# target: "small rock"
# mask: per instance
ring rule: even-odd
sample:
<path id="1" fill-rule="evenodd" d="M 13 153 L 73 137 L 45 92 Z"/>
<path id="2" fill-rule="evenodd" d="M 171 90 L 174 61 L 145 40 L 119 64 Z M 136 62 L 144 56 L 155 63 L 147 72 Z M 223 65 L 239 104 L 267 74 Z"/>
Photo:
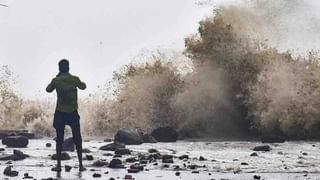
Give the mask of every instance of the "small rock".
<path id="1" fill-rule="evenodd" d="M 107 151 L 114 151 L 121 148 L 125 148 L 125 145 L 120 143 L 110 143 L 112 144 L 108 144 L 99 148 L 100 150 Z"/>
<path id="2" fill-rule="evenodd" d="M 46 147 L 51 147 L 53 145 L 50 143 L 46 143 Z"/>
<path id="3" fill-rule="evenodd" d="M 261 176 L 256 175 L 255 174 L 253 178 L 256 180 L 260 180 L 261 178 Z"/>
<path id="4" fill-rule="evenodd" d="M 94 157 L 91 155 L 86 155 L 86 160 L 90 161 L 94 160 Z"/>
<path id="5" fill-rule="evenodd" d="M 102 167 L 108 165 L 108 163 L 104 161 L 98 160 L 94 162 L 93 165 L 95 167 Z"/>
<path id="6" fill-rule="evenodd" d="M 139 145 L 143 143 L 143 141 L 142 137 L 140 133 L 136 131 L 127 129 L 121 129 L 116 133 L 115 138 L 115 142 L 119 142 L 124 144 L 127 145 Z"/>
<path id="7" fill-rule="evenodd" d="M 93 176 L 94 178 L 98 178 L 102 177 L 102 175 L 98 173 L 94 173 Z"/>
<path id="8" fill-rule="evenodd" d="M 12 166 L 8 166 L 4 169 L 4 173 L 3 171 L 4 175 L 11 177 L 15 177 L 18 176 L 19 172 L 17 171 L 12 170 Z"/>
<path id="9" fill-rule="evenodd" d="M 302 155 L 307 156 L 309 154 L 305 152 L 303 153 L 302 154 Z"/>
<path id="10" fill-rule="evenodd" d="M 254 147 L 254 149 L 252 150 L 257 151 L 270 151 L 271 149 L 272 148 L 268 145 L 261 145 L 263 146 L 258 146 Z"/>
<path id="11" fill-rule="evenodd" d="M 259 155 L 255 152 L 251 153 L 250 156 L 254 156 L 252 157 L 257 156 Z"/>
<path id="12" fill-rule="evenodd" d="M 119 159 L 112 159 L 111 162 L 110 162 L 108 167 L 111 168 L 116 168 L 114 169 L 120 168 L 124 168 L 123 164 L 122 166 L 122 161 Z"/>
<path id="13" fill-rule="evenodd" d="M 82 153 L 91 153 L 91 151 L 87 148 L 83 148 L 82 151 Z"/>
<path id="14" fill-rule="evenodd" d="M 124 161 L 131 163 L 138 161 L 135 157 L 130 157 L 132 158 L 128 158 Z"/>
<path id="15" fill-rule="evenodd" d="M 127 180 L 133 180 L 133 177 L 130 175 L 125 175 L 124 179 Z"/>
<path id="16" fill-rule="evenodd" d="M 192 171 L 193 174 L 199 174 L 201 172 L 197 171 Z"/>
<path id="17" fill-rule="evenodd" d="M 180 172 L 176 172 L 175 174 L 176 176 L 180 176 L 181 173 Z"/>
<path id="18" fill-rule="evenodd" d="M 128 149 L 124 148 L 120 148 L 116 150 L 115 153 L 117 155 L 127 155 L 131 154 L 131 151 Z"/>
<path id="19" fill-rule="evenodd" d="M 243 165 L 247 166 L 249 164 L 245 162 L 242 162 L 241 165 Z"/>
<path id="20" fill-rule="evenodd" d="M 203 158 L 205 157 L 200 156 L 199 159 L 199 161 L 206 161 L 208 159 Z"/>
<path id="21" fill-rule="evenodd" d="M 31 175 L 30 177 L 28 173 L 24 173 L 24 175 L 23 179 L 33 179 L 33 177 Z"/>
<path id="22" fill-rule="evenodd" d="M 183 155 L 179 157 L 180 160 L 189 159 L 189 156 L 187 155 Z"/>
<path id="23" fill-rule="evenodd" d="M 6 145 L 7 147 L 16 148 L 23 148 L 27 147 L 28 143 L 29 143 L 29 139 L 27 137 L 23 136 L 8 136 L 3 139 L 2 140 L 2 144 Z"/>
<path id="24" fill-rule="evenodd" d="M 66 172 L 70 172 L 72 168 L 71 166 L 65 165 L 65 170 Z"/>
<path id="25" fill-rule="evenodd" d="M 151 153 L 157 153 L 160 152 L 156 149 L 149 149 L 148 152 Z"/>

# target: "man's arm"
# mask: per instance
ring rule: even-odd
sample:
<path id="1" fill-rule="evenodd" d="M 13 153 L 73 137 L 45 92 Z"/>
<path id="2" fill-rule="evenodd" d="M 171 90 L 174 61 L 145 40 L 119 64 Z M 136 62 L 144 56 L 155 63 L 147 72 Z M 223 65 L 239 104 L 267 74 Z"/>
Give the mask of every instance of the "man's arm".
<path id="1" fill-rule="evenodd" d="M 85 90 L 86 88 L 86 84 L 83 82 L 78 78 L 76 79 L 78 79 L 78 83 L 77 87 L 82 90 Z"/>
<path id="2" fill-rule="evenodd" d="M 50 84 L 47 86 L 46 91 L 49 93 L 53 92 L 55 89 L 55 85 L 54 87 L 53 79 Z"/>

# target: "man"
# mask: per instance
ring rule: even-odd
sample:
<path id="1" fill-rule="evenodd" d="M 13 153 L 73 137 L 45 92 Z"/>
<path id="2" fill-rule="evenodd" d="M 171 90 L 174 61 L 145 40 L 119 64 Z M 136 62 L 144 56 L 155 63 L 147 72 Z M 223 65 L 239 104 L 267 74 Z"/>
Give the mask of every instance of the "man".
<path id="1" fill-rule="evenodd" d="M 59 73 L 51 82 L 47 87 L 46 91 L 50 93 L 56 90 L 57 94 L 57 99 L 56 110 L 54 116 L 54 120 L 53 125 L 56 130 L 56 146 L 57 162 L 57 166 L 51 170 L 61 172 L 61 158 L 62 146 L 64 139 L 64 133 L 65 125 L 69 125 L 72 130 L 73 139 L 76 146 L 77 153 L 79 162 L 79 170 L 84 171 L 85 169 L 82 163 L 82 142 L 80 128 L 80 117 L 78 113 L 77 90 L 78 88 L 82 90 L 86 89 L 86 84 L 79 79 L 78 77 L 74 76 L 69 73 L 69 60 L 64 59 L 59 62 Z"/>

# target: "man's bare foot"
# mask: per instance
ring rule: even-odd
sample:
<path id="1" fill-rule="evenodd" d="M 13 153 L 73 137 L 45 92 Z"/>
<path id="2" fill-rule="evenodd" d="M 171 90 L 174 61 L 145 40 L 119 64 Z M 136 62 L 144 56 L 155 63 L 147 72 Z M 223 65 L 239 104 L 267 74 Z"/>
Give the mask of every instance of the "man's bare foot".
<path id="1" fill-rule="evenodd" d="M 60 172 L 62 171 L 61 166 L 57 166 L 55 168 L 54 166 L 51 170 L 53 171 Z"/>
<path id="2" fill-rule="evenodd" d="M 80 166 L 79 169 L 79 171 L 86 171 L 86 168 L 82 166 Z"/>

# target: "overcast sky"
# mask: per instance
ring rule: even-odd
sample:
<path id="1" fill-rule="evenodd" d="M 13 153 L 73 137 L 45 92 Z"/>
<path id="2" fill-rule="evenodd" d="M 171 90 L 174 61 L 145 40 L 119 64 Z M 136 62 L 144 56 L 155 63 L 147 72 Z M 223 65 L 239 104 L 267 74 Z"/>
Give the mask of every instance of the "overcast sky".
<path id="1" fill-rule="evenodd" d="M 207 16 L 212 14 L 213 7 L 227 1 L 236 2 L 235 0 L 90 0 L 0 0 L 0 4 L 8 4 L 8 8 L 0 6 L 0 64 L 7 64 L 18 77 L 17 92 L 28 98 L 53 96 L 43 92 L 46 86 L 57 73 L 57 62 L 64 57 L 71 61 L 71 72 L 87 83 L 89 88 L 86 92 L 80 92 L 84 96 L 95 91 L 98 85 L 102 85 L 110 79 L 114 70 L 118 69 L 121 65 L 129 63 L 142 50 L 154 50 L 164 48 L 171 48 L 177 50 L 184 48 L 184 37 L 197 32 L 198 22 Z M 320 45 L 320 4 L 318 0 L 304 0 L 309 4 L 303 8 L 292 8 L 296 11 L 284 17 L 282 23 L 287 24 L 282 29 L 285 48 L 288 46 L 315 47 L 314 45 Z M 204 6 L 196 5 L 198 1 L 214 2 Z"/>
<path id="2" fill-rule="evenodd" d="M 29 97 L 41 96 L 45 95 L 44 88 L 57 73 L 57 63 L 62 57 L 70 60 L 72 73 L 80 76 L 88 85 L 88 89 L 85 94 L 94 92 L 97 86 L 103 84 L 110 79 L 113 71 L 132 60 L 142 49 L 153 50 L 160 48 L 167 48 L 182 49 L 184 45 L 184 37 L 196 32 L 199 20 L 210 14 L 213 8 L 212 6 L 197 6 L 195 0 L 96 0 L 92 1 L 84 0 L 0 0 L 0 3 L 9 5 L 9 8 L 0 7 L 0 64 L 7 64 L 18 77 L 18 91 L 23 95 Z"/>

